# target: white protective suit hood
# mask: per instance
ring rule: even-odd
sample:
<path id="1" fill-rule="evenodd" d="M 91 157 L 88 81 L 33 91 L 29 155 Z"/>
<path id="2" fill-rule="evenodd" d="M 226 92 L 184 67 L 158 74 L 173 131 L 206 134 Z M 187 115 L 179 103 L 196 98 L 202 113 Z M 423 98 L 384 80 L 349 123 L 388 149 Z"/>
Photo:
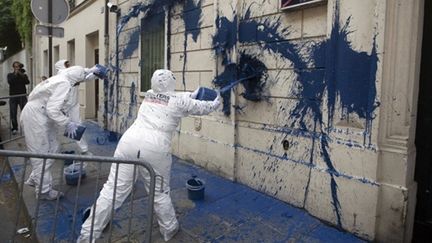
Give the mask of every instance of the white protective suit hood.
<path id="1" fill-rule="evenodd" d="M 169 70 L 160 69 L 155 71 L 151 79 L 151 86 L 152 90 L 156 93 L 170 92 L 174 92 L 175 88 L 175 84 L 176 80 L 173 74 L 170 70 Z"/>
<path id="2" fill-rule="evenodd" d="M 83 67 L 79 66 L 72 66 L 62 71 L 61 74 L 65 76 L 72 86 L 76 85 L 75 84 L 80 82 L 84 80 L 86 76 L 87 73 Z"/>
<path id="3" fill-rule="evenodd" d="M 58 73 L 59 73 L 63 70 L 66 69 L 65 62 L 66 64 L 67 60 L 63 59 L 55 63 L 55 68 L 57 72 Z"/>

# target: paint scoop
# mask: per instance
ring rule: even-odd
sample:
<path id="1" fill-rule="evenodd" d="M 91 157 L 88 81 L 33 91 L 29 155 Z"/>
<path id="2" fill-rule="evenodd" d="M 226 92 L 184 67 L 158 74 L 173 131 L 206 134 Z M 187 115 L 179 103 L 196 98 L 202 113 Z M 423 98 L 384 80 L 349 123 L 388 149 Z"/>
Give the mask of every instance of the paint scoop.
<path id="1" fill-rule="evenodd" d="M 98 64 L 95 65 L 95 66 L 97 70 L 98 71 L 94 72 L 94 75 L 101 79 L 103 79 L 107 78 L 107 76 L 109 69 L 102 65 Z"/>

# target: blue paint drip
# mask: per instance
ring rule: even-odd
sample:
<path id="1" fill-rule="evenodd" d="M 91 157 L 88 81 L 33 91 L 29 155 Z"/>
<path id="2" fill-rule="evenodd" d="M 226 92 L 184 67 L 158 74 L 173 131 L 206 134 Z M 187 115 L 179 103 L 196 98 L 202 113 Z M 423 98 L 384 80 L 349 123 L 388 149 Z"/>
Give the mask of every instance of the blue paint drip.
<path id="1" fill-rule="evenodd" d="M 340 204 L 338 198 L 337 188 L 337 184 L 334 177 L 339 175 L 339 173 L 334 167 L 331 160 L 330 155 L 328 152 L 329 145 L 328 144 L 328 136 L 324 133 L 322 137 L 321 135 L 321 154 L 328 168 L 328 172 L 331 178 L 331 184 L 332 204 L 335 211 L 338 225 L 340 227 L 342 226 L 341 221 Z"/>
<path id="2" fill-rule="evenodd" d="M 333 175 L 329 175 L 331 176 L 331 184 L 332 202 L 333 207 L 336 212 L 337 222 L 337 224 L 340 228 L 342 225 L 340 211 L 341 205 L 340 207 L 340 203 L 338 199 L 337 188 L 337 184 Z"/>
<path id="3" fill-rule="evenodd" d="M 185 26 L 185 37 L 187 37 L 187 35 L 191 35 L 195 43 L 196 42 L 197 42 L 200 31 L 202 12 L 202 5 L 201 0 L 200 0 L 196 3 L 195 4 L 195 0 L 186 0 L 185 2 L 183 11 L 182 16 Z"/>
<path id="4" fill-rule="evenodd" d="M 135 82 L 133 82 L 131 83 L 130 92 L 130 102 L 129 107 L 128 118 L 133 118 L 134 114 L 134 112 L 133 112 L 137 105 L 137 101 L 136 88 Z"/>
<path id="5" fill-rule="evenodd" d="M 197 42 L 200 31 L 201 19 L 202 15 L 201 0 L 198 0 L 198 3 L 195 3 L 195 0 L 185 0 L 182 16 L 185 26 L 184 39 L 184 47 L 183 56 L 184 54 L 183 64 L 182 77 L 183 87 L 186 87 L 185 78 L 186 67 L 187 61 L 187 57 L 188 35 L 191 35 L 194 42 Z"/>

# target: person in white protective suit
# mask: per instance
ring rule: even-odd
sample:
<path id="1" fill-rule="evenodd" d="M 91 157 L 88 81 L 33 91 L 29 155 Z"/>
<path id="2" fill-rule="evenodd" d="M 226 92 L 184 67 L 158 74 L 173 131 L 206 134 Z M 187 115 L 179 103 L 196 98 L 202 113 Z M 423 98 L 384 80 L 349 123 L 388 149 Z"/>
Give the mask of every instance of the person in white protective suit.
<path id="1" fill-rule="evenodd" d="M 190 115 L 205 115 L 215 110 L 220 104 L 220 96 L 212 101 L 204 101 L 196 100 L 197 91 L 192 93 L 188 92 L 175 93 L 175 78 L 170 70 L 156 70 L 151 79 L 151 85 L 152 89 L 146 92 L 135 121 L 122 136 L 114 153 L 114 157 L 126 159 L 134 159 L 138 156 L 151 164 L 157 175 L 162 176 L 163 182 L 157 179 L 154 201 L 154 209 L 159 225 L 161 233 L 165 241 L 169 240 L 177 233 L 179 226 L 171 200 L 169 183 L 172 160 L 170 151 L 173 134 L 182 117 Z M 90 238 L 94 240 L 99 238 L 111 217 L 116 170 L 116 164 L 112 164 L 108 180 L 104 185 L 96 202 L 95 213 L 93 205 L 89 216 L 82 226 L 81 234 L 77 242 L 89 242 Z M 114 209 L 118 209 L 130 193 L 134 182 L 133 174 L 134 166 L 127 164 L 119 164 L 115 203 Z M 148 173 L 143 167 L 137 167 L 140 175 L 144 178 L 145 186 L 148 192 L 150 180 Z M 93 237 L 89 236 L 93 226 Z M 92 227 L 92 218 L 94 214 L 94 224 Z"/>
<path id="2" fill-rule="evenodd" d="M 79 123 L 81 123 L 80 115 L 79 92 L 79 85 L 74 85 L 70 93 L 71 98 L 68 101 L 70 102 L 69 106 L 71 107 L 67 115 L 71 118 L 72 121 Z M 64 59 L 55 63 L 55 67 L 57 71 L 57 74 L 61 74 L 63 72 L 69 67 L 69 62 Z M 76 142 L 80 150 L 81 154 L 91 155 L 88 149 L 88 145 L 86 141 L 83 136 L 80 140 Z M 93 80 L 97 78 L 94 73 L 98 69 L 95 67 L 89 69 L 87 68 L 83 68 L 86 72 L 86 76 L 82 82 Z"/>
<path id="3" fill-rule="evenodd" d="M 68 68 L 65 72 L 52 77 L 38 84 L 29 95 L 28 102 L 21 114 L 20 118 L 23 128 L 27 149 L 29 152 L 40 153 L 57 153 L 59 148 L 59 143 L 56 136 L 59 127 L 66 127 L 67 134 L 71 137 L 75 135 L 79 123 L 75 122 L 65 114 L 71 109 L 71 100 L 77 98 L 71 96 L 71 89 L 78 83 L 85 79 L 87 73 L 83 67 L 77 66 Z M 28 185 L 35 186 L 36 195 L 39 199 L 50 200 L 54 200 L 63 194 L 60 192 L 52 189 L 52 182 L 51 167 L 54 161 L 53 159 L 47 159 L 42 183 L 41 180 L 43 165 L 43 159 L 35 158 L 31 158 L 32 171 L 26 183 Z M 42 184 L 41 189 L 39 198 L 39 185 Z"/>

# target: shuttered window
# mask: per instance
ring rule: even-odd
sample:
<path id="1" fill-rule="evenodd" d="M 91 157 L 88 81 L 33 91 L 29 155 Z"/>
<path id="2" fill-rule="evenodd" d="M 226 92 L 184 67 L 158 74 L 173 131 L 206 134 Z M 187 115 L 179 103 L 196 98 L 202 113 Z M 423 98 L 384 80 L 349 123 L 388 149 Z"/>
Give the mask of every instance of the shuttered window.
<path id="1" fill-rule="evenodd" d="M 141 21 L 141 80 L 140 91 L 145 92 L 151 88 L 151 77 L 153 73 L 156 69 L 161 69 L 165 67 L 165 13 L 160 13 L 154 15 L 145 17 Z"/>

